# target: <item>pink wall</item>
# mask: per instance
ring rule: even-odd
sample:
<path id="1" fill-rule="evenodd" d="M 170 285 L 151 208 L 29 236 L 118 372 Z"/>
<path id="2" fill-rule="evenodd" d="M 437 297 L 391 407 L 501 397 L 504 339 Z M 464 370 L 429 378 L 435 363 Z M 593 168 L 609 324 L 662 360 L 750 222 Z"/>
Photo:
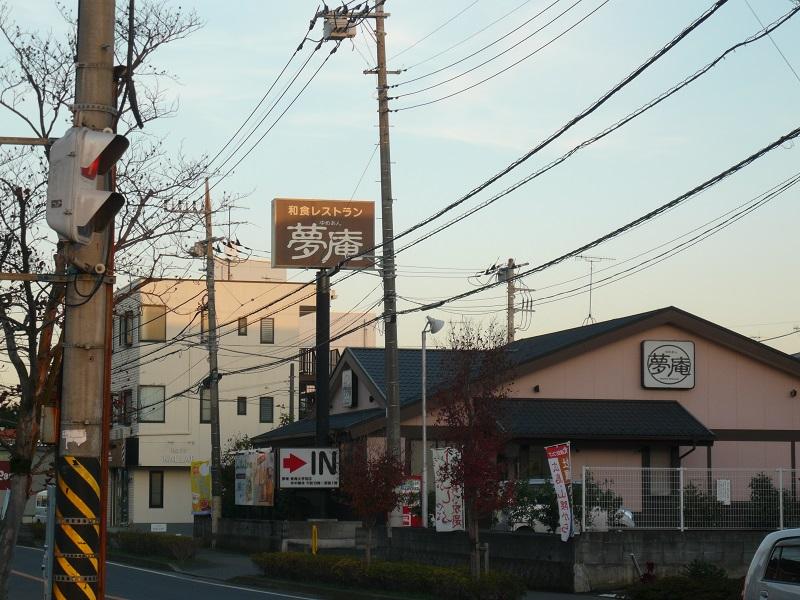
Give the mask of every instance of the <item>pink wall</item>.
<path id="1" fill-rule="evenodd" d="M 709 429 L 797 429 L 800 425 L 800 396 L 792 398 L 789 393 L 791 389 L 800 389 L 800 379 L 673 326 L 664 325 L 606 345 L 538 371 L 521 375 L 512 385 L 510 396 L 531 398 L 628 399 L 677 400 Z M 641 387 L 641 340 L 690 340 L 695 343 L 696 385 L 692 390 L 648 390 Z M 789 442 L 716 442 L 711 458 L 714 467 L 752 466 L 790 466 Z M 705 466 L 706 448 L 698 448 L 688 459 L 689 464 Z M 539 386 L 539 393 L 532 392 L 535 385 Z"/>

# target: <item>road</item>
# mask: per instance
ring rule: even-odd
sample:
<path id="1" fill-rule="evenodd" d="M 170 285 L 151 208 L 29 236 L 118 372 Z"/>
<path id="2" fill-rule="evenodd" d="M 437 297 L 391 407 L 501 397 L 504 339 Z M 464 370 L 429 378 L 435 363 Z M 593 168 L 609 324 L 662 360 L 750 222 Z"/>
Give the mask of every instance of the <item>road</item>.
<path id="1" fill-rule="evenodd" d="M 107 567 L 107 600 L 154 600 L 182 598 L 191 598 L 191 600 L 218 600 L 222 598 L 229 600 L 320 600 L 320 598 L 303 594 L 280 593 L 254 589 L 146 569 L 108 562 Z M 42 550 L 18 546 L 14 556 L 12 576 L 9 587 L 10 597 L 16 600 L 41 600 L 42 596 L 41 564 Z"/>

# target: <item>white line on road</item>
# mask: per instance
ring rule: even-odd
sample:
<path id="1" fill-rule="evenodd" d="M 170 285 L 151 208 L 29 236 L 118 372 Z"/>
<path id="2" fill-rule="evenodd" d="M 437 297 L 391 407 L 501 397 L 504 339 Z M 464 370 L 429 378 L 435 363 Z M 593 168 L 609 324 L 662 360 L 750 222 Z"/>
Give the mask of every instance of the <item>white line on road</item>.
<path id="1" fill-rule="evenodd" d="M 165 577 L 197 583 L 209 586 L 236 590 L 250 592 L 263 595 L 280 597 L 295 600 L 320 600 L 312 597 L 292 595 L 278 592 L 273 592 L 251 588 L 209 581 L 204 579 L 163 572 L 124 564 L 107 560 L 107 564 L 136 571 L 144 572 Z M 24 546 L 17 547 L 36 551 L 42 553 L 42 549 Z"/>
<path id="2" fill-rule="evenodd" d="M 297 600 L 319 600 L 318 598 L 299 596 L 278 592 L 273 592 L 251 588 L 209 581 L 205 579 L 162 572 L 115 562 L 107 561 L 108 564 L 132 570 L 149 573 L 175 579 L 198 583 L 209 586 L 250 592 L 264 595 L 275 596 Z"/>

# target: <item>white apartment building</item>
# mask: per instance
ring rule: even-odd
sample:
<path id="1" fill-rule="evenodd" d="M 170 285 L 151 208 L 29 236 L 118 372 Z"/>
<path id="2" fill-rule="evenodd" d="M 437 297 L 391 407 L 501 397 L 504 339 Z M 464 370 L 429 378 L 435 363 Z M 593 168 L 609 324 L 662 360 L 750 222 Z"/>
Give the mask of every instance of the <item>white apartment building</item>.
<path id="1" fill-rule="evenodd" d="M 161 279 L 144 284 L 137 282 L 118 292 L 114 316 L 114 344 L 111 385 L 114 401 L 109 486 L 109 524 L 188 534 L 192 529 L 190 461 L 210 459 L 210 398 L 202 383 L 209 375 L 207 342 L 206 280 Z M 289 360 L 299 355 L 312 356 L 301 350 L 314 345 L 315 288 L 286 280 L 286 270 L 271 268 L 268 261 L 250 260 L 236 265 L 217 263 L 216 298 L 220 403 L 220 437 L 224 451 L 227 440 L 244 434 L 252 437 L 278 426 L 283 415 L 288 415 L 291 396 L 296 417 L 313 392 L 314 372 L 307 360 Z M 357 338 L 374 344 L 374 329 L 368 336 Z M 330 315 L 334 328 L 339 315 Z"/>

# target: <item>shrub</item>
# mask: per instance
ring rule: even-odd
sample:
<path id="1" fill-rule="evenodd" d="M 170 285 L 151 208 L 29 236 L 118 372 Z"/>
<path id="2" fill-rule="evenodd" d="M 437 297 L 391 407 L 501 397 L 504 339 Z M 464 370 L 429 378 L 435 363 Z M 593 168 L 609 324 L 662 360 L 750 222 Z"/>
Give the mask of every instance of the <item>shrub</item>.
<path id="1" fill-rule="evenodd" d="M 637 584 L 627 589 L 625 596 L 626 600 L 740 600 L 743 584 L 741 579 L 736 580 L 720 577 L 691 578 L 681 576 L 679 577 L 666 577 L 647 584 Z"/>
<path id="2" fill-rule="evenodd" d="M 109 534 L 109 543 L 111 548 L 131 554 L 145 557 L 150 556 L 157 556 L 180 561 L 184 561 L 195 557 L 199 541 L 189 537 L 160 533 L 150 533 L 134 531 L 117 531 Z"/>
<path id="3" fill-rule="evenodd" d="M 706 561 L 696 559 L 682 568 L 682 575 L 691 579 L 723 579 L 727 577 L 727 573 L 724 569 Z"/>
<path id="4" fill-rule="evenodd" d="M 414 563 L 374 561 L 368 565 L 357 559 L 350 557 L 296 553 L 262 553 L 252 557 L 253 562 L 263 571 L 266 576 L 284 579 L 323 582 L 368 588 L 427 594 L 446 600 L 513 600 L 522 596 L 525 588 L 524 582 L 518 577 L 506 573 L 492 572 L 485 574 L 478 580 L 473 579 L 467 570 L 432 566 Z"/>

